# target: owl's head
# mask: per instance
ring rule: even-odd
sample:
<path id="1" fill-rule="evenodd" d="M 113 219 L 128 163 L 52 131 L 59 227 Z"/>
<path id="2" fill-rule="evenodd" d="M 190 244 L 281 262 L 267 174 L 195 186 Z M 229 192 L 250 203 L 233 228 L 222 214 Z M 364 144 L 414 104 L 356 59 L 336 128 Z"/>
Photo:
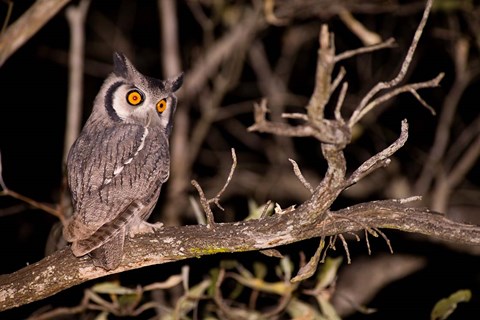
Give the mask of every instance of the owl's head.
<path id="1" fill-rule="evenodd" d="M 126 57 L 121 53 L 115 52 L 113 56 L 114 68 L 113 72 L 105 81 L 95 100 L 92 116 L 96 118 L 106 119 L 113 124 L 127 123 L 138 124 L 151 127 L 156 126 L 160 126 L 165 129 L 167 136 L 170 134 L 173 124 L 173 117 L 177 103 L 177 99 L 174 93 L 180 88 L 183 82 L 183 73 L 173 78 L 166 80 L 161 80 L 146 76 L 140 73 Z"/>

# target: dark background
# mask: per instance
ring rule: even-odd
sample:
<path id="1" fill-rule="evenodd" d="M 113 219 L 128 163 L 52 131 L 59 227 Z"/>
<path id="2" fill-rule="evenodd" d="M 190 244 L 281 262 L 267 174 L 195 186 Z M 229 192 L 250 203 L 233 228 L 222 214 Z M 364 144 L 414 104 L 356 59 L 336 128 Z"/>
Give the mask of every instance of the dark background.
<path id="1" fill-rule="evenodd" d="M 63 9 L 0 67 L 0 146 L 4 181 L 10 189 L 40 202 L 54 204 L 59 201 L 64 167 L 62 161 L 68 82 L 68 67 L 69 29 Z M 478 257 L 438 243 L 385 229 L 395 252 L 426 257 L 426 268 L 384 287 L 368 305 L 378 309 L 377 313 L 370 315 L 353 315 L 347 319 L 388 319 L 399 318 L 426 319 L 436 301 L 460 289 L 471 289 L 474 297 L 470 303 L 462 304 L 450 319 L 475 319 L 480 315 L 480 261 Z M 110 70 L 112 51 L 122 49 L 114 39 L 102 36 L 97 25 L 103 19 L 115 25 L 128 42 L 135 55 L 132 59 L 139 70 L 151 76 L 161 78 L 159 17 L 156 1 L 97 1 L 91 3 L 86 24 L 84 121 L 89 114 L 92 102 L 104 78 Z M 363 133 L 346 151 L 350 172 L 371 155 L 391 143 L 398 134 L 401 119 L 409 119 L 410 137 L 406 146 L 396 154 L 395 161 L 399 171 L 385 176 L 388 180 L 399 174 L 411 183 L 417 178 L 423 161 L 433 142 L 438 118 L 433 116 L 410 95 L 404 94 L 385 106 L 362 125 Z M 404 1 L 401 5 L 420 4 L 415 10 L 399 11 L 358 12 L 355 17 L 384 38 L 396 37 L 398 47 L 344 61 L 350 86 L 346 106 L 346 114 L 372 85 L 382 79 L 389 80 L 396 74 L 421 16 L 421 1 Z M 470 60 L 479 60 L 478 33 L 474 34 L 468 23 L 472 13 L 478 19 L 479 7 L 470 12 L 460 9 L 433 11 L 407 78 L 408 82 L 425 81 L 442 72 L 447 73 L 440 88 L 421 90 L 422 97 L 439 113 L 454 79 L 451 42 L 438 34 L 452 29 L 452 19 L 457 25 L 457 32 L 471 41 Z M 9 273 L 42 259 L 50 229 L 58 221 L 55 217 L 8 197 L 0 197 L 0 253 L 3 258 L 0 267 L 1 274 Z M 243 253 L 232 255 L 218 255 L 197 260 L 151 267 L 118 275 L 124 285 L 146 284 L 164 279 L 170 274 L 178 273 L 184 262 L 192 266 L 191 283 L 197 282 L 223 259 L 237 259 L 247 267 L 255 260 L 272 266 L 276 261 L 256 253 Z M 315 74 L 317 39 L 312 37 L 301 49 L 293 65 L 294 70 L 288 84 L 289 90 L 307 100 L 313 89 Z M 187 76 L 194 63 L 196 50 L 202 45 L 202 33 L 184 1 L 178 1 L 179 33 L 183 67 Z M 266 193 L 268 197 L 255 198 L 255 190 L 230 192 L 223 203 L 231 214 L 217 219 L 231 220 L 244 218 L 248 199 L 254 198 L 260 204 L 272 198 L 284 207 L 303 201 L 296 196 L 275 198 L 275 190 Z M 0 315 L 0 319 L 22 319 L 46 305 L 59 306 L 73 306 L 80 301 L 83 289 L 91 286 L 94 281 L 63 291 L 55 296 Z M 360 47 L 361 43 L 336 16 L 297 18 L 292 24 L 319 29 L 321 23 L 328 23 L 335 36 L 337 52 Z M 462 95 L 453 123 L 452 136 L 457 136 L 480 114 L 478 105 L 480 84 L 476 77 Z M 239 170 L 250 162 L 258 164 L 259 168 L 270 165 L 268 158 L 257 150 L 250 149 L 228 132 L 220 121 L 217 130 L 223 134 L 228 146 L 219 144 L 217 151 L 210 145 L 203 146 L 205 157 L 214 152 L 229 152 L 229 147 L 235 147 L 240 158 Z M 242 103 L 258 102 L 263 96 L 254 73 L 247 63 L 238 85 L 228 92 L 222 102 L 225 106 Z M 298 163 L 308 172 L 320 180 L 325 168 L 317 142 L 311 139 L 293 139 Z M 479 196 L 480 171 L 477 166 L 470 171 L 461 186 L 474 195 L 469 198 L 452 198 L 452 205 L 467 206 L 478 216 L 479 202 L 471 199 Z M 275 63 L 287 26 L 269 26 L 257 36 L 265 45 L 269 60 Z M 226 174 L 200 156 L 196 162 L 191 177 L 207 185 L 213 176 Z M 359 198 L 344 195 L 334 204 L 334 210 L 359 202 L 387 197 L 380 190 Z M 318 242 L 316 239 L 280 248 L 295 260 L 295 252 L 304 251 L 307 256 L 313 253 Z M 353 263 L 347 268 L 355 268 L 355 258 L 366 255 L 365 244 L 352 241 L 350 247 Z M 13 7 L 12 22 L 28 8 L 33 1 L 15 1 Z M 387 244 L 375 238 L 372 242 L 373 256 L 388 252 Z M 253 122 L 253 114 L 244 112 L 236 119 L 247 126 Z M 244 132 L 268 143 L 270 136 Z M 225 1 L 231 5 L 250 5 L 250 1 Z M 192 119 L 199 118 L 193 102 L 191 110 Z M 334 255 L 344 255 L 339 245 Z M 161 220 L 162 203 L 156 210 Z M 6 10 L 4 3 L 0 3 L 2 15 Z M 227 32 L 219 26 L 216 34 Z M 372 76 L 360 73 L 367 68 Z M 192 187 L 189 194 L 196 196 Z M 292 105 L 290 111 L 299 109 Z M 468 215 L 465 220 L 475 219 Z"/>

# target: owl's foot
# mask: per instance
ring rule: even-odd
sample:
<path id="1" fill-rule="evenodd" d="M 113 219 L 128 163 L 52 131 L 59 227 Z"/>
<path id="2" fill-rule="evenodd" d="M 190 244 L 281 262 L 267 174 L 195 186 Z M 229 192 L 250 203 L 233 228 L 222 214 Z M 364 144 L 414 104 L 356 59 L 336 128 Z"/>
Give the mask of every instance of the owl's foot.
<path id="1" fill-rule="evenodd" d="M 163 223 L 159 222 L 153 223 L 149 223 L 145 221 L 143 221 L 139 223 L 131 226 L 129 230 L 129 237 L 133 237 L 138 234 L 144 234 L 153 233 L 157 230 L 163 228 Z"/>

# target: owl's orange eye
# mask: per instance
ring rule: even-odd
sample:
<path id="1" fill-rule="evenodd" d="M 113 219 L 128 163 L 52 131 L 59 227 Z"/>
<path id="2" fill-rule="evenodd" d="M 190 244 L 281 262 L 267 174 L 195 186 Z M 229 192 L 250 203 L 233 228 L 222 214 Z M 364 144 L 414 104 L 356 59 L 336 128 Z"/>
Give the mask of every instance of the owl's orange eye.
<path id="1" fill-rule="evenodd" d="M 127 101 L 130 105 L 135 106 L 139 105 L 143 100 L 143 97 L 141 93 L 137 90 L 132 90 L 128 92 L 126 97 Z"/>
<path id="2" fill-rule="evenodd" d="M 167 107 L 167 103 L 166 99 L 164 99 L 160 100 L 156 105 L 156 108 L 159 113 L 160 113 L 164 112 Z"/>

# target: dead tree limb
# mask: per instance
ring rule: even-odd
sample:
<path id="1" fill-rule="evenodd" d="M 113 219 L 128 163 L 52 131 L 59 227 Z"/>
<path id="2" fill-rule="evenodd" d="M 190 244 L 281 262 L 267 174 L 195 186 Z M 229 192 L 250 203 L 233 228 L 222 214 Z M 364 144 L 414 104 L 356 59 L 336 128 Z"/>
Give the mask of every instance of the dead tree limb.
<path id="1" fill-rule="evenodd" d="M 317 208 L 304 205 L 290 212 L 243 222 L 215 224 L 214 228 L 209 229 L 206 225 L 194 225 L 164 228 L 162 231 L 129 239 L 125 245 L 125 256 L 119 268 L 109 272 L 93 266 L 89 257 L 75 258 L 68 247 L 14 273 L 0 276 L 0 311 L 12 308 L 46 298 L 78 284 L 107 275 L 159 264 L 219 253 L 252 251 L 277 247 L 311 238 L 357 231 L 361 230 L 363 225 L 413 232 L 449 241 L 471 245 L 480 245 L 480 226 L 467 225 L 449 220 L 442 215 L 423 208 L 413 208 L 405 206 L 400 200 L 388 200 L 360 204 L 330 213 L 331 218 L 325 219 L 318 215 Z M 341 216 L 350 219 L 334 219 Z"/>

